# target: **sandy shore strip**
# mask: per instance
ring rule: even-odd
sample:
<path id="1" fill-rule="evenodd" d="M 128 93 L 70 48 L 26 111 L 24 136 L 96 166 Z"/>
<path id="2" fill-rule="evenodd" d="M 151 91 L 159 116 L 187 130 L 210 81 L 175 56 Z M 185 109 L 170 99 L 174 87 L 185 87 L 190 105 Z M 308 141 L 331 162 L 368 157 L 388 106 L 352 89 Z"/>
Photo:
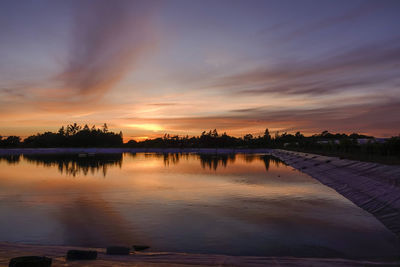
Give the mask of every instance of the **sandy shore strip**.
<path id="1" fill-rule="evenodd" d="M 154 267 L 158 266 L 165 267 L 176 266 L 180 267 L 189 266 L 247 266 L 251 267 L 270 266 L 321 266 L 319 267 L 332 266 L 398 266 L 400 261 L 392 262 L 363 261 L 340 259 L 310 258 L 274 257 L 240 256 L 234 256 L 207 254 L 194 254 L 178 253 L 156 252 L 139 252 L 125 256 L 114 256 L 105 254 L 105 249 L 101 249 L 60 246 L 31 245 L 12 243 L 0 243 L 0 267 L 4 267 L 8 266 L 9 260 L 14 257 L 23 256 L 30 256 L 30 255 L 51 257 L 54 260 L 52 266 L 56 267 L 67 266 L 81 266 L 79 267 L 87 266 L 100 267 L 117 266 Z M 98 259 L 89 261 L 65 261 L 65 255 L 69 249 L 98 250 Z"/>
<path id="2" fill-rule="evenodd" d="M 363 162 L 305 153 L 282 150 L 274 150 L 270 153 L 287 164 L 305 173 L 318 180 L 323 184 L 329 186 L 361 208 L 372 214 L 388 228 L 400 238 L 400 166 L 385 165 L 377 163 Z"/>

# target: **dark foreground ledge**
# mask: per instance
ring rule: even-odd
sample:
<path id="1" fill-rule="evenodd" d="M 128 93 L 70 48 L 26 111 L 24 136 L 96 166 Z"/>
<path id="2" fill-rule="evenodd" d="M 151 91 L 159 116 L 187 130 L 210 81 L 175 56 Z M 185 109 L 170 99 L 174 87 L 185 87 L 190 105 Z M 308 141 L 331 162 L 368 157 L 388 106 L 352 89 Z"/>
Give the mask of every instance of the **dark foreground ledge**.
<path id="1" fill-rule="evenodd" d="M 377 163 L 363 162 L 356 161 L 305 153 L 280 150 L 274 150 L 270 153 L 287 164 L 309 175 L 318 180 L 323 184 L 329 186 L 361 208 L 372 214 L 388 228 L 400 238 L 400 166 L 390 166 Z"/>
<path id="2" fill-rule="evenodd" d="M 0 267 L 7 266 L 10 259 L 14 257 L 30 255 L 46 256 L 52 258 L 53 263 L 51 267 L 72 266 L 81 266 L 104 267 L 115 266 L 126 267 L 130 266 L 145 267 L 199 266 L 248 266 L 252 267 L 271 266 L 340 266 L 344 267 L 353 266 L 399 266 L 400 261 L 365 261 L 341 259 L 318 258 L 271 257 L 253 256 L 235 256 L 208 254 L 194 254 L 166 252 L 140 252 L 132 255 L 120 256 L 107 255 L 105 249 L 100 249 L 90 248 L 90 250 L 96 250 L 98 253 L 98 259 L 89 262 L 81 261 L 67 262 L 65 256 L 68 250 L 75 249 L 89 249 L 89 248 L 59 246 L 28 245 L 12 243 L 0 243 Z"/>

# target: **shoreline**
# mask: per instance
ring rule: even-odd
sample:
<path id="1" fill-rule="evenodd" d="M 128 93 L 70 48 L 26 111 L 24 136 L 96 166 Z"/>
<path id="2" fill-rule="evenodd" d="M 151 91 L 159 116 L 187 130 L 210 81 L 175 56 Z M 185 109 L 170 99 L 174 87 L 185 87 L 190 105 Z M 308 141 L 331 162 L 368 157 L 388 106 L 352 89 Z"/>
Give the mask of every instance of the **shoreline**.
<path id="1" fill-rule="evenodd" d="M 14 257 L 34 255 L 39 256 L 46 256 L 53 259 L 52 267 L 67 266 L 89 266 L 98 267 L 119 266 L 123 267 L 132 266 L 154 267 L 159 266 L 165 267 L 178 266 L 182 267 L 187 266 L 252 266 L 256 267 L 265 266 L 334 266 L 390 266 L 398 266 L 400 261 L 384 261 L 362 260 L 355 260 L 335 258 L 305 258 L 283 257 L 242 256 L 235 256 L 212 254 L 200 254 L 165 252 L 137 252 L 133 254 L 122 256 L 107 255 L 104 248 L 90 248 L 66 246 L 33 245 L 14 243 L 0 242 L 0 267 L 8 266 L 9 260 Z M 65 255 L 69 249 L 96 250 L 99 254 L 97 260 L 84 261 L 65 261 Z"/>
<path id="2" fill-rule="evenodd" d="M 6 149 L 2 148 L 0 151 L 0 155 L 7 155 L 30 154 L 43 154 L 66 153 L 99 153 L 103 154 L 112 153 L 194 153 L 217 154 L 245 153 L 269 153 L 274 149 L 263 148 L 259 149 L 239 148 L 176 148 L 12 148 Z"/>

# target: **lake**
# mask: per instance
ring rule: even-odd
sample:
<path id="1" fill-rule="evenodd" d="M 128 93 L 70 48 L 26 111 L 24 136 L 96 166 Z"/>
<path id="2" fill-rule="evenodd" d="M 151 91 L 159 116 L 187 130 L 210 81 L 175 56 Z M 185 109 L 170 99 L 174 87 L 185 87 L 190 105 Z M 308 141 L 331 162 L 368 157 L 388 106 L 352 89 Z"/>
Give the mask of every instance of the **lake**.
<path id="1" fill-rule="evenodd" d="M 270 156 L 261 154 L 189 154 L 122 153 L 118 154 L 51 154 L 0 156 L 0 241 L 58 245 L 70 245 L 96 247 L 139 244 L 150 245 L 153 251 L 161 251 L 242 255 L 391 259 L 399 256 L 400 246 L 398 238 L 371 215 L 353 204 L 330 188 Z"/>

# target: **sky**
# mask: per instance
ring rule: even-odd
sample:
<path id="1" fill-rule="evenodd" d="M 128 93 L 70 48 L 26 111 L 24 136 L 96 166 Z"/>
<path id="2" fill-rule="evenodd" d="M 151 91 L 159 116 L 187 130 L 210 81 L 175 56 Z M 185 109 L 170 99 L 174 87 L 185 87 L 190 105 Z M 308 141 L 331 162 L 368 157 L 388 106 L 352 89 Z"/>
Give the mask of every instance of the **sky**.
<path id="1" fill-rule="evenodd" d="M 106 122 L 111 130 L 124 132 L 124 140 L 153 138 L 166 133 L 180 135 L 200 135 L 203 130 L 215 129 L 235 136 L 247 134 L 260 135 L 266 130 L 292 133 L 298 131 L 308 135 L 324 131 L 368 134 L 380 137 L 400 135 L 400 1 L 311 0 L 261 0 L 217 0 L 109 1 L 105 0 L 25 1 L 3 0 L 0 4 L 0 136 L 18 135 L 24 137 L 40 132 L 55 131 L 63 125 L 74 123 L 100 126 Z"/>

